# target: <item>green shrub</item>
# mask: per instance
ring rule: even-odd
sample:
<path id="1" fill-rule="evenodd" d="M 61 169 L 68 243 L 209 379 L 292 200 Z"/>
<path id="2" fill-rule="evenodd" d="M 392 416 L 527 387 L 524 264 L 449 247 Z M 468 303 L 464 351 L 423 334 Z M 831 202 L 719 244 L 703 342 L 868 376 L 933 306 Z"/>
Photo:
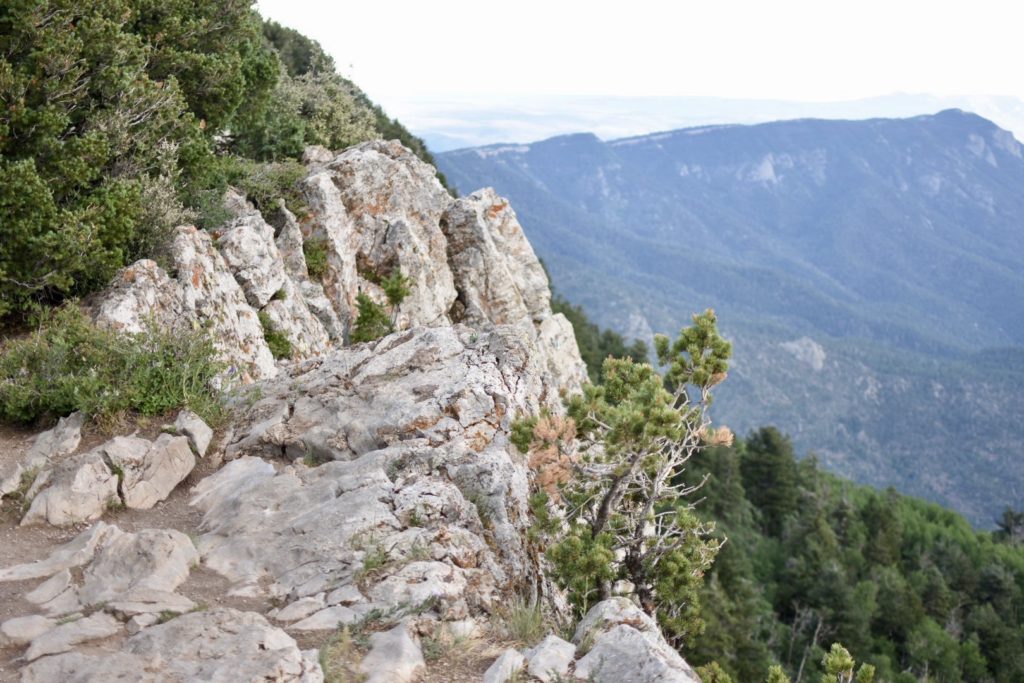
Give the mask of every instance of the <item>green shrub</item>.
<path id="1" fill-rule="evenodd" d="M 272 354 L 275 359 L 282 359 L 291 358 L 293 353 L 293 347 L 287 336 L 277 330 L 267 313 L 261 311 L 257 314 L 263 330 L 264 338 Z"/>
<path id="2" fill-rule="evenodd" d="M 144 415 L 158 415 L 185 405 L 213 423 L 220 412 L 220 394 L 212 385 L 223 366 L 215 360 L 211 339 L 202 332 L 183 334 L 160 330 L 153 324 L 143 334 L 129 335 L 98 329 L 73 303 L 45 313 L 36 330 L 25 338 L 8 341 L 3 347 L 0 359 L 0 419 L 28 423 L 44 417 L 61 416 L 79 410 L 92 417 L 102 419 L 127 411 L 135 411 Z"/>
<path id="3" fill-rule="evenodd" d="M 392 332 L 394 328 L 390 318 L 383 306 L 374 302 L 366 293 L 358 293 L 357 298 L 358 313 L 350 337 L 351 343 L 358 343 L 376 340 Z"/>
<path id="4" fill-rule="evenodd" d="M 308 211 L 297 183 L 306 176 L 306 168 L 300 162 L 289 160 L 270 163 L 258 162 L 238 157 L 230 157 L 230 162 L 226 163 L 225 173 L 227 182 L 243 192 L 246 196 L 269 221 L 281 207 L 281 201 L 292 213 L 302 216 Z"/>
<path id="5" fill-rule="evenodd" d="M 410 293 L 411 280 L 400 272 L 397 268 L 392 274 L 380 281 L 380 285 L 384 291 L 390 306 L 394 309 L 398 307 Z"/>
<path id="6" fill-rule="evenodd" d="M 326 271 L 327 263 L 327 252 L 324 239 L 310 239 L 303 242 L 303 250 L 309 276 L 314 280 L 321 281 Z"/>
<path id="7" fill-rule="evenodd" d="M 51 303 L 97 290 L 126 262 L 152 254 L 163 238 L 165 224 L 189 216 L 180 204 L 219 183 L 211 137 L 224 129 L 246 101 L 265 99 L 276 81 L 277 59 L 262 43 L 258 21 L 245 0 L 202 4 L 189 0 L 99 0 L 85 3 L 68 0 L 11 0 L 0 13 L 0 199 L 0 314 L 25 316 L 35 302 Z"/>

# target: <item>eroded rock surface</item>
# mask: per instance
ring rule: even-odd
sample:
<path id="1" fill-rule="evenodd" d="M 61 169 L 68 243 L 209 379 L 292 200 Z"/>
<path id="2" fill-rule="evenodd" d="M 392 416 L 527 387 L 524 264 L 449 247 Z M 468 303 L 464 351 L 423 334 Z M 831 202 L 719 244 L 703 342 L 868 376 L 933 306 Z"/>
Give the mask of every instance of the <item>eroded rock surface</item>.
<path id="1" fill-rule="evenodd" d="M 600 683 L 700 683 L 699 677 L 677 652 L 664 639 L 655 621 L 632 602 L 624 598 L 615 598 L 596 604 L 578 625 L 573 640 L 578 645 L 585 642 L 592 644 L 588 652 L 575 663 L 575 676 Z"/>
<path id="2" fill-rule="evenodd" d="M 324 675 L 312 652 L 302 652 L 294 640 L 281 630 L 272 626 L 261 615 L 225 608 L 220 608 L 184 615 L 145 629 L 129 638 L 120 649 L 92 654 L 71 653 L 48 657 L 32 663 L 23 670 L 23 683 L 50 683 L 54 681 L 72 681 L 83 683 L 97 683 L 115 680 L 155 683 L 159 681 L 205 681 L 220 683 L 236 683 L 240 681 L 258 681 L 270 683 L 321 683 Z"/>
<path id="3" fill-rule="evenodd" d="M 440 228 L 440 219 L 451 198 L 437 180 L 434 168 L 422 162 L 396 141 L 371 141 L 350 148 L 326 164 L 315 169 L 302 185 L 306 200 L 312 210 L 312 220 L 308 236 L 326 249 L 327 263 L 323 286 L 340 319 L 348 325 L 353 321 L 357 293 L 364 292 L 382 304 L 386 299 L 377 282 L 399 270 L 411 280 L 411 291 L 396 314 L 399 329 L 425 325 L 449 324 L 448 313 L 456 297 L 451 271 L 447 266 L 447 241 Z"/>
<path id="4" fill-rule="evenodd" d="M 476 611 L 488 611 L 508 588 L 529 581 L 530 570 L 522 535 L 526 521 L 527 474 L 521 457 L 507 439 L 510 420 L 517 414 L 538 411 L 544 390 L 532 344 L 514 329 L 499 327 L 486 334 L 459 327 L 421 328 L 290 368 L 262 388 L 264 397 L 240 416 L 226 454 L 234 460 L 195 487 L 193 503 L 205 512 L 198 544 L 204 564 L 230 578 L 238 595 L 265 593 L 291 602 L 277 615 L 281 620 L 300 619 L 292 627 L 303 631 L 352 623 L 371 611 L 396 612 L 427 603 L 444 619 L 461 619 Z"/>

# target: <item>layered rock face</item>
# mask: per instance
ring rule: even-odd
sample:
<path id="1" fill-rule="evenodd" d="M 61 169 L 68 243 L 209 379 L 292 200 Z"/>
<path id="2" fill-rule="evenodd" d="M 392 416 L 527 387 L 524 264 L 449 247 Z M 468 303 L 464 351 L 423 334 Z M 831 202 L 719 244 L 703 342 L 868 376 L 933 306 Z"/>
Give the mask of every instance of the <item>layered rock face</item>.
<path id="1" fill-rule="evenodd" d="M 225 383 L 258 383 L 233 393 L 232 418 L 218 439 L 197 416 L 184 412 L 158 437 L 120 436 L 78 453 L 80 421 L 72 418 L 40 437 L 19 467 L 4 475 L 2 494 L 33 474 L 22 524 L 91 525 L 38 561 L 0 567 L 0 587 L 18 585 L 26 608 L 0 623 L 0 648 L 21 648 L 21 681 L 190 680 L 304 682 L 324 681 L 316 650 L 302 650 L 294 639 L 373 625 L 358 671 L 371 681 L 412 681 L 425 667 L 420 639 L 446 624 L 466 633 L 479 632 L 514 594 L 535 593 L 543 583 L 536 556 L 528 547 L 530 471 L 509 438 L 512 419 L 547 407 L 560 411 L 562 395 L 578 390 L 586 376 L 569 322 L 552 312 L 546 277 L 508 204 L 488 189 L 458 200 L 448 197 L 429 168 L 397 143 L 372 141 L 334 156 L 310 155 L 310 174 L 301 185 L 312 214 L 299 219 L 284 210 L 275 229 L 238 194 L 228 198 L 234 218 L 211 234 L 184 226 L 176 231 L 169 272 L 146 260 L 125 269 L 94 309 L 98 323 L 132 333 L 154 324 L 181 331 L 207 326 L 230 367 Z M 411 293 L 395 313 L 396 332 L 371 343 L 346 345 L 358 292 L 384 302 L 379 281 L 398 270 L 411 279 Z M 585 671 L 596 680 L 607 680 L 574 645 L 552 636 L 524 654 L 508 653 L 489 681 L 520 666 L 541 680 Z M 652 625 L 627 615 L 619 619 L 641 635 L 628 635 L 654 659 L 672 661 L 636 681 L 685 681 Z M 292 357 L 274 361 L 265 338 L 268 326 L 291 343 Z M 172 493 L 205 455 L 207 470 L 186 495 Z M 113 508 L 127 508 L 125 528 L 99 520 Z M 580 637 L 617 656 L 613 642 L 596 632 Z M 202 606 L 203 586 L 218 581 L 214 606 Z M 321 280 L 312 278 L 307 253 L 322 255 Z M 161 509 L 170 518 L 194 521 L 160 529 Z M 155 506 L 155 517 L 132 517 Z"/>
<path id="2" fill-rule="evenodd" d="M 373 141 L 352 147 L 331 160 L 312 154 L 309 174 L 300 185 L 310 213 L 301 220 L 283 209 L 276 231 L 241 195 L 229 195 L 226 205 L 236 216 L 212 235 L 186 226 L 177 230 L 171 250 L 172 272 L 166 272 L 151 261 L 140 261 L 120 272 L 110 292 L 95 306 L 97 323 L 131 333 L 143 330 L 151 318 L 160 327 L 187 330 L 197 325 L 210 327 L 218 349 L 234 375 L 246 382 L 275 376 L 278 370 L 265 339 L 266 327 L 288 339 L 294 360 L 320 356 L 344 345 L 355 318 L 356 296 L 363 292 L 381 304 L 387 302 L 379 282 L 398 271 L 410 279 L 410 292 L 393 315 L 398 330 L 466 323 L 481 329 L 494 325 L 517 325 L 530 337 L 543 358 L 544 383 L 554 401 L 560 393 L 577 391 L 586 377 L 568 320 L 551 312 L 547 278 L 507 202 L 487 189 L 463 199 L 452 199 L 436 179 L 434 170 L 396 142 Z M 310 276 L 306 253 L 313 250 L 324 262 L 318 281 Z"/>

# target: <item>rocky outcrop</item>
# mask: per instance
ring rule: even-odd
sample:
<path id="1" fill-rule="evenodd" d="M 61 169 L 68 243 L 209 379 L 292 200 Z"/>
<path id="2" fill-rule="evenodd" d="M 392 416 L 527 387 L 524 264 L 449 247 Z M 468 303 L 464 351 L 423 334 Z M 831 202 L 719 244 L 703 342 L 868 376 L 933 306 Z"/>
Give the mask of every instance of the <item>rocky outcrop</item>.
<path id="1" fill-rule="evenodd" d="M 357 293 L 363 292 L 380 302 L 386 301 L 378 281 L 400 270 L 411 282 L 411 291 L 396 313 L 398 328 L 449 324 L 448 312 L 456 297 L 451 271 L 447 266 L 447 242 L 440 228 L 440 220 L 451 199 L 436 178 L 435 170 L 397 142 L 372 141 L 350 148 L 309 176 L 303 183 L 304 196 L 313 213 L 306 237 L 315 241 L 326 250 L 327 265 L 323 280 L 324 288 L 340 319 L 348 324 L 352 323 Z"/>
<path id="2" fill-rule="evenodd" d="M 701 683 L 697 674 L 663 638 L 655 621 L 626 598 L 614 598 L 595 605 L 578 625 L 572 640 L 578 645 L 589 643 L 591 648 L 575 664 L 574 672 L 577 677 L 597 683 Z"/>
<path id="3" fill-rule="evenodd" d="M 449 260 L 459 297 L 452 310 L 452 318 L 477 326 L 492 324 L 516 324 L 532 337 L 543 358 L 548 384 L 561 393 L 577 393 L 588 378 L 582 363 L 571 324 L 560 314 L 553 314 L 550 305 L 551 294 L 547 277 L 507 200 L 498 196 L 493 189 L 487 188 L 455 201 L 444 214 L 442 226 L 449 243 Z"/>
<path id="4" fill-rule="evenodd" d="M 345 626 L 371 633 L 345 670 L 382 682 L 417 680 L 427 666 L 425 640 L 476 638 L 513 595 L 547 593 L 536 549 L 528 546 L 530 475 L 526 460 L 510 441 L 511 422 L 547 407 L 559 411 L 564 393 L 577 391 L 586 377 L 570 325 L 551 311 L 547 279 L 508 204 L 489 189 L 455 201 L 439 185 L 432 170 L 398 144 L 375 141 L 333 156 L 313 153 L 303 190 L 312 213 L 299 220 L 284 208 L 271 225 L 237 192 L 226 197 L 233 219 L 212 234 L 184 226 L 175 232 L 169 272 L 146 260 L 125 269 L 94 309 L 98 323 L 132 334 L 152 323 L 176 332 L 208 327 L 233 371 L 225 381 L 259 382 L 252 390 L 233 394 L 230 425 L 189 496 L 169 497 L 209 450 L 214 433 L 195 414 L 184 412 L 154 440 L 121 435 L 80 454 L 73 420 L 38 440 L 38 475 L 24 495 L 33 501 L 23 523 L 94 523 L 40 561 L 0 568 L 0 583 L 27 582 L 18 602 L 31 607 L 0 624 L 0 648 L 19 648 L 23 681 L 189 680 L 318 683 L 324 679 L 316 651 L 302 651 L 292 636 L 318 643 Z M 508 651 L 484 674 L 487 681 L 507 680 L 517 669 L 543 682 L 584 675 L 603 682 L 611 670 L 623 681 L 687 681 L 651 621 L 618 604 L 589 619 L 572 643 L 552 635 L 525 652 Z M 379 281 L 398 270 L 411 279 L 411 293 L 394 314 L 398 331 L 372 342 L 345 345 L 357 293 L 384 301 Z M 271 331 L 288 339 L 292 357 L 273 362 L 264 334 Z M 644 677 L 600 664 L 593 653 L 629 659 Z M 138 519 L 191 519 L 183 530 L 138 527 Z M 215 584 L 219 606 L 205 610 L 195 583 Z M 118 520 L 125 530 L 98 520 L 110 505 L 128 508 Z M 324 256 L 320 283 L 311 277 L 309 253 Z M 178 507 L 176 516 L 140 512 L 161 503 Z"/>
<path id="5" fill-rule="evenodd" d="M 551 311 L 547 278 L 507 201 L 488 189 L 455 201 L 436 180 L 434 169 L 396 142 L 374 141 L 357 145 L 326 161 L 322 151 L 310 156 L 309 174 L 300 185 L 310 212 L 301 221 L 283 207 L 272 226 L 238 193 L 229 193 L 224 203 L 235 217 L 211 235 L 191 228 L 178 228 L 171 249 L 174 271 L 169 274 L 150 261 L 141 261 L 123 270 L 96 306 L 96 321 L 105 326 L 130 332 L 142 332 L 150 318 L 164 328 L 209 327 L 231 377 L 246 382 L 274 376 L 277 371 L 264 336 L 270 332 L 289 341 L 292 360 L 324 356 L 344 345 L 355 316 L 357 296 L 362 293 L 384 305 L 383 279 L 400 272 L 410 280 L 409 294 L 392 314 L 397 330 L 444 326 L 460 322 L 481 330 L 496 325 L 516 326 L 531 339 L 541 360 L 542 378 L 553 403 L 560 394 L 576 392 L 587 378 L 569 321 Z M 317 279 L 311 277 L 306 252 L 318 254 Z"/>
<path id="6" fill-rule="evenodd" d="M 508 425 L 515 414 L 538 411 L 543 388 L 533 346 L 514 328 L 500 327 L 486 334 L 457 326 L 419 329 L 341 351 L 329 357 L 294 366 L 262 388 L 264 396 L 240 416 L 225 454 L 235 460 L 196 486 L 193 504 L 205 512 L 199 547 L 205 564 L 233 580 L 237 594 L 265 593 L 290 601 L 277 618 L 302 618 L 295 628 L 331 628 L 356 621 L 370 611 L 393 612 L 432 601 L 441 616 L 452 620 L 492 608 L 508 588 L 528 582 L 530 570 L 522 538 L 526 522 L 527 473 L 521 457 L 507 439 Z M 281 458 L 293 464 L 274 467 Z"/>
<path id="7" fill-rule="evenodd" d="M 250 381 L 275 374 L 276 368 L 256 312 L 249 306 L 242 291 L 208 233 L 186 226 L 176 229 L 170 249 L 175 274 L 173 278 L 153 261 L 139 261 L 121 271 L 95 308 L 94 319 L 102 327 L 132 333 L 143 332 L 151 322 L 161 329 L 188 332 L 198 328 L 207 328 L 221 357 L 228 364 L 228 376 Z"/>
<path id="8" fill-rule="evenodd" d="M 176 425 L 184 432 L 182 436 L 163 433 L 154 442 L 138 437 L 116 437 L 85 453 L 67 456 L 66 450 L 77 448 L 80 437 L 81 419 L 69 419 L 38 438 L 24 461 L 15 467 L 14 474 L 19 475 L 22 500 L 31 502 L 21 521 L 22 525 L 47 523 L 58 527 L 98 520 L 108 508 L 122 506 L 133 509 L 148 509 L 166 498 L 192 471 L 196 463 L 195 454 L 206 451 L 213 431 L 197 416 L 186 411 L 179 415 Z M 52 448 L 50 452 L 43 454 L 45 448 Z"/>

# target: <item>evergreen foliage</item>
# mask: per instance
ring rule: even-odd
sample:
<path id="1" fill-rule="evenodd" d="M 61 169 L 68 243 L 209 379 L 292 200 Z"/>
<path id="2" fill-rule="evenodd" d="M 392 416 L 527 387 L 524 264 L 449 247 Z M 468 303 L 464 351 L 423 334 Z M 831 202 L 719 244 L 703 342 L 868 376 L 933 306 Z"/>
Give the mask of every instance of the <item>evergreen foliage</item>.
<path id="1" fill-rule="evenodd" d="M 685 474 L 686 464 L 702 447 L 711 432 L 705 410 L 711 401 L 710 389 L 724 379 L 731 346 L 718 335 L 714 313 L 710 310 L 693 318 L 694 325 L 683 330 L 673 344 L 666 338 L 656 338 L 657 355 L 678 389 L 670 393 L 652 366 L 629 359 L 606 359 L 603 385 L 587 385 L 582 395 L 571 398 L 567 411 L 575 423 L 561 423 L 543 415 L 534 425 L 529 461 L 540 486 L 566 518 L 566 530 L 555 533 L 547 553 L 556 580 L 568 590 L 571 601 L 581 615 L 596 601 L 610 597 L 616 580 L 628 581 L 641 607 L 657 618 L 669 637 L 679 643 L 700 632 L 698 594 L 704 574 L 721 544 L 707 538 L 712 528 L 698 519 L 688 498 L 701 484 Z M 572 442 L 577 429 L 580 441 Z"/>
<path id="2" fill-rule="evenodd" d="M 357 316 L 350 335 L 351 344 L 372 341 L 391 333 L 394 329 L 390 317 L 383 306 L 374 301 L 366 293 L 360 292 L 357 296 Z"/>
<path id="3" fill-rule="evenodd" d="M 423 143 L 386 115 L 355 86 L 335 72 L 333 62 L 314 41 L 276 25 L 263 23 L 247 0 L 210 3 L 197 0 L 99 0 L 85 3 L 62 0 L 11 0 L 0 8 L 0 220 L 5 232 L 0 248 L 0 319 L 23 318 L 38 304 L 53 304 L 103 288 L 118 268 L 140 257 L 158 258 L 172 228 L 185 222 L 213 228 L 228 217 L 221 206 L 222 192 L 229 182 L 244 190 L 263 212 L 273 211 L 280 198 L 294 211 L 303 207 L 294 184 L 302 170 L 298 160 L 307 144 L 320 144 L 335 150 L 379 136 L 398 137 L 424 159 L 433 162 Z"/>
<path id="4" fill-rule="evenodd" d="M 1002 533 L 977 532 L 959 515 L 927 502 L 854 484 L 821 472 L 813 455 L 794 463 L 787 437 L 767 427 L 730 446 L 713 447 L 690 463 L 689 476 L 710 476 L 701 492 L 707 499 L 697 510 L 703 519 L 715 522 L 721 537 L 728 537 L 700 591 L 705 630 L 683 653 L 693 665 L 714 662 L 736 680 L 763 680 L 773 662 L 794 679 L 803 668 L 802 681 L 815 680 L 830 674 L 823 663 L 825 643 L 840 641 L 857 660 L 866 663 L 856 673 L 875 667 L 874 680 L 902 683 L 924 680 L 1010 683 L 1024 678 L 1024 632 L 1020 627 L 1024 604 L 1024 548 Z M 765 482 L 793 482 L 792 496 L 766 496 Z"/>

